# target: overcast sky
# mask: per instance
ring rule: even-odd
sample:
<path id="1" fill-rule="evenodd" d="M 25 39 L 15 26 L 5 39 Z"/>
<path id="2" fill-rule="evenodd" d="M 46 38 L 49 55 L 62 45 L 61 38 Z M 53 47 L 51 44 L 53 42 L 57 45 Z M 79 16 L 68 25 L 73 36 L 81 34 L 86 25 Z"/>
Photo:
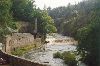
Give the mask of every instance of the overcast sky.
<path id="1" fill-rule="evenodd" d="M 83 0 L 35 0 L 35 2 L 36 6 L 40 8 L 41 9 L 43 9 L 45 4 L 46 8 L 47 7 L 51 6 L 49 7 L 53 8 L 61 6 L 67 6 L 68 4 L 69 3 L 74 4 L 79 2 Z"/>

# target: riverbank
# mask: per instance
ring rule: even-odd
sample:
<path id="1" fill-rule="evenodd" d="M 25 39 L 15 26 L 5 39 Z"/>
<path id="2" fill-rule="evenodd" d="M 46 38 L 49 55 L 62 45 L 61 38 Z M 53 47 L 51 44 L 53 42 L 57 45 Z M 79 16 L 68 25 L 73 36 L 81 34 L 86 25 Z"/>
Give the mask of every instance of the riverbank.
<path id="1" fill-rule="evenodd" d="M 69 37 L 67 37 L 65 38 L 69 40 L 69 42 L 63 43 L 65 42 L 61 42 L 56 44 L 56 42 L 53 42 L 58 39 L 62 39 L 62 37 L 57 38 L 52 36 L 47 37 L 49 36 L 46 37 L 48 38 L 45 40 L 50 42 L 46 44 L 44 44 L 44 49 L 45 47 L 44 51 L 42 47 L 39 51 L 39 49 L 35 51 L 33 50 L 32 50 L 29 52 L 23 55 L 22 58 L 25 58 L 30 60 L 36 63 L 37 63 L 37 62 L 41 64 L 45 64 L 49 66 L 64 66 L 68 65 L 64 63 L 64 60 L 57 58 L 53 58 L 53 54 L 57 52 L 71 51 L 75 51 L 76 49 L 76 45 L 72 45 L 74 44 L 74 41 L 71 41 Z"/>
<path id="2" fill-rule="evenodd" d="M 27 45 L 23 47 L 16 48 L 14 52 L 13 50 L 11 53 L 12 55 L 21 56 L 26 53 L 30 51 L 31 49 L 36 48 L 37 48 L 35 44 L 31 44 L 33 45 Z"/>
<path id="3" fill-rule="evenodd" d="M 58 59 L 53 58 L 53 53 L 57 52 L 58 51 L 62 52 L 67 51 L 75 50 L 76 48 L 76 46 L 70 45 L 65 44 L 67 45 L 64 44 L 60 45 L 54 44 L 55 45 L 50 44 L 47 44 L 45 47 L 45 51 L 42 51 L 38 50 L 35 52 L 34 50 L 25 54 L 23 57 L 32 61 L 36 62 L 37 64 L 37 62 L 41 64 L 46 64 L 52 66 L 66 66 L 66 64 L 62 62 L 65 62 L 61 59 L 59 59 L 57 58 Z"/>
<path id="4" fill-rule="evenodd" d="M 34 49 L 35 50 L 42 48 L 44 44 L 41 40 L 41 38 L 37 38 L 35 39 L 34 40 L 34 41 L 25 45 L 19 46 L 20 47 L 15 47 L 11 52 L 12 55 L 20 56 L 20 57 L 24 55 L 24 54 L 29 52 L 30 51 Z"/>

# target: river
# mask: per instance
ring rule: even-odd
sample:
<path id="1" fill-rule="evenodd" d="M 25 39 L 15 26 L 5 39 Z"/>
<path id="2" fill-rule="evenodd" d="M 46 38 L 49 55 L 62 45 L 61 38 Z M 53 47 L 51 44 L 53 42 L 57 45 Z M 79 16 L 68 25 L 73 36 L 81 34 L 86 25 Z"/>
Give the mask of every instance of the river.
<path id="1" fill-rule="evenodd" d="M 63 51 L 71 51 L 71 50 L 75 50 L 76 49 L 76 46 L 75 45 L 73 45 L 73 42 L 68 41 L 68 42 L 63 42 L 61 43 L 61 41 L 60 42 L 54 42 L 54 40 L 58 40 L 58 39 L 61 38 L 61 40 L 66 39 L 68 40 L 68 39 L 72 39 L 73 38 L 65 37 L 65 38 L 63 37 L 63 39 L 62 39 L 62 36 L 61 36 L 59 38 L 57 37 L 48 36 L 47 40 L 49 41 L 49 43 L 45 44 L 45 50 L 42 50 L 42 51 L 37 51 L 37 52 L 31 51 L 31 52 L 29 52 L 23 56 L 24 56 L 26 59 L 30 59 L 31 61 L 38 62 L 38 63 L 47 64 L 48 66 L 68 66 L 66 64 L 65 65 L 62 59 L 58 59 L 58 58 L 53 58 L 53 53 L 57 52 L 58 50 L 59 52 L 63 52 Z M 58 39 L 57 39 L 58 38 Z"/>

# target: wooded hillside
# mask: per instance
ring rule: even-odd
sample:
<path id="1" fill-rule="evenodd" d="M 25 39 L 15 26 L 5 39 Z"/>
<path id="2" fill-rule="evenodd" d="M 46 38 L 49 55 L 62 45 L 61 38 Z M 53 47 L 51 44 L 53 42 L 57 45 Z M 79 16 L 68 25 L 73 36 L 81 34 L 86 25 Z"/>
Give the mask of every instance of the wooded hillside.
<path id="1" fill-rule="evenodd" d="M 84 0 L 84 1 L 79 3 L 75 5 L 70 5 L 70 4 L 66 7 L 60 7 L 52 9 L 53 10 L 48 9 L 48 12 L 50 16 L 54 19 L 56 27 L 57 27 L 58 31 L 59 34 L 60 32 L 60 34 L 74 37 L 77 41 L 78 39 L 78 44 L 77 49 L 78 53 L 83 57 L 80 60 L 84 62 L 89 66 L 100 66 L 100 0 Z"/>

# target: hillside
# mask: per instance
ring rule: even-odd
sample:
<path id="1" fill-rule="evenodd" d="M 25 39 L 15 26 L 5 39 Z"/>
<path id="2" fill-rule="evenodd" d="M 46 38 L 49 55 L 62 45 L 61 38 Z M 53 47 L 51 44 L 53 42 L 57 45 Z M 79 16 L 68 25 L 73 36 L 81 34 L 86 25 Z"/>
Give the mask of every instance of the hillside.
<path id="1" fill-rule="evenodd" d="M 49 10 L 51 9 L 48 9 L 48 11 L 49 15 L 53 18 L 56 26 L 58 30 L 58 33 L 63 34 L 61 35 L 71 36 L 75 38 L 78 42 L 77 50 L 79 55 L 83 56 L 82 57 L 80 60 L 85 63 L 89 66 L 100 66 L 100 52 L 99 54 L 100 50 L 100 28 L 99 30 L 100 26 L 100 1 L 98 0 L 83 0 L 83 1 L 79 3 L 74 5 L 70 5 L 70 4 L 66 7 L 60 7 Z"/>

